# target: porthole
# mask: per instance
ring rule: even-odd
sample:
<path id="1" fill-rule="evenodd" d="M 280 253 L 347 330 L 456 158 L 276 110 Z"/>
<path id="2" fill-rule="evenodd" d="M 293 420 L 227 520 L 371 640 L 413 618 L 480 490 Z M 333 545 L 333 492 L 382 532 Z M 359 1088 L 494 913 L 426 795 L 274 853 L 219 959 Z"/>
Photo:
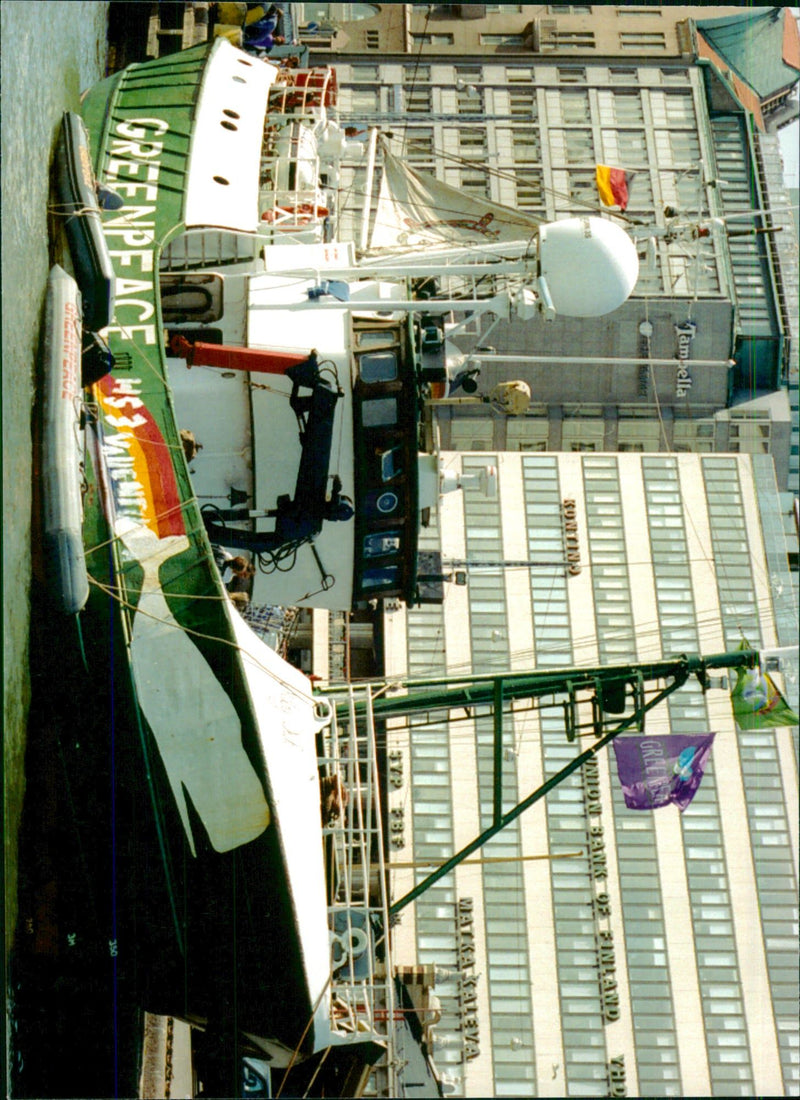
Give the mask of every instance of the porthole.
<path id="1" fill-rule="evenodd" d="M 232 79 L 234 80 L 232 81 L 242 84 L 246 84 L 246 80 L 240 76 L 237 75 L 233 75 Z"/>
<path id="2" fill-rule="evenodd" d="M 237 125 L 234 123 L 226 120 L 222 120 L 220 124 L 224 128 L 230 131 L 237 131 L 238 129 Z"/>
<path id="3" fill-rule="evenodd" d="M 229 185 L 229 181 L 223 177 L 215 175 L 213 178 L 214 182 L 215 182 L 221 185 L 225 185 L 225 186 Z"/>
<path id="4" fill-rule="evenodd" d="M 373 489 L 366 492 L 363 499 L 361 513 L 365 519 L 377 519 L 386 517 L 397 513 L 401 502 L 399 493 L 389 490 L 384 491 Z"/>
<path id="5" fill-rule="evenodd" d="M 223 109 L 223 113 L 229 118 L 235 119 L 239 119 L 240 117 L 239 113 L 231 109 Z"/>

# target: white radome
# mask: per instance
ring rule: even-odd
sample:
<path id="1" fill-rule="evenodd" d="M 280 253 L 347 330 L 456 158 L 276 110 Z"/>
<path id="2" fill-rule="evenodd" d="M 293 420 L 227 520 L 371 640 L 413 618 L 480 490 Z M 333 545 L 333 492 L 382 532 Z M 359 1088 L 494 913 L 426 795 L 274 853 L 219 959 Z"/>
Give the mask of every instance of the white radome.
<path id="1" fill-rule="evenodd" d="M 589 216 L 562 220 L 542 226 L 540 230 L 540 272 L 546 283 L 556 312 L 566 316 L 581 317 L 602 316 L 618 308 L 626 301 L 635 286 L 639 270 L 639 260 L 633 240 L 621 227 L 608 220 Z"/>

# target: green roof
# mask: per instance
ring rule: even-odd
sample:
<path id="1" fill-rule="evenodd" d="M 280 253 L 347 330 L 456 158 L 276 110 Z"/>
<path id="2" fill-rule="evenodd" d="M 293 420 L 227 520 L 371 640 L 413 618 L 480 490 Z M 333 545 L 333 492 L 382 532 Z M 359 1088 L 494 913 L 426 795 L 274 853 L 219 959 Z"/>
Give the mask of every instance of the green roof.
<path id="1" fill-rule="evenodd" d="M 763 101 L 799 80 L 800 72 L 783 60 L 784 26 L 785 7 L 757 8 L 746 8 L 741 14 L 696 21 L 696 27 L 714 51 L 724 59 L 730 68 L 753 89 Z"/>

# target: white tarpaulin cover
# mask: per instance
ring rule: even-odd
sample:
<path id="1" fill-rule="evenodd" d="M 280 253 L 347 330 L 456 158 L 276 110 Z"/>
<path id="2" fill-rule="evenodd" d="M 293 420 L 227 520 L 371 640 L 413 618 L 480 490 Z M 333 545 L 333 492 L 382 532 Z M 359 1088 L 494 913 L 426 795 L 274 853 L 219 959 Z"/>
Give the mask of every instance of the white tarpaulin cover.
<path id="1" fill-rule="evenodd" d="M 385 149 L 384 168 L 370 247 L 375 250 L 448 244 L 453 245 L 522 241 L 533 237 L 544 219 L 466 194 L 426 173 L 417 173 Z"/>

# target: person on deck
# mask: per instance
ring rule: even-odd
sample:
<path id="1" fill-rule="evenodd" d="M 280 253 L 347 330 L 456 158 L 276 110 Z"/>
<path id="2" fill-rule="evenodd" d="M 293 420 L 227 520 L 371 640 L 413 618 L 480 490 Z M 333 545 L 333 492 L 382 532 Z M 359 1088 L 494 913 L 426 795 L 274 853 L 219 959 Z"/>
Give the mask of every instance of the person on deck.
<path id="1" fill-rule="evenodd" d="M 246 49 L 270 52 L 275 45 L 284 43 L 286 38 L 282 34 L 276 33 L 281 22 L 283 13 L 275 5 L 271 5 L 264 18 L 250 25 L 246 25 L 244 29 L 244 45 Z"/>
<path id="2" fill-rule="evenodd" d="M 248 581 L 255 573 L 255 567 L 242 555 L 232 555 L 221 546 L 214 546 L 214 557 L 221 576 L 224 582 L 226 573 L 229 569 L 232 575 L 225 584 L 229 591 L 246 591 L 249 587 Z"/>

